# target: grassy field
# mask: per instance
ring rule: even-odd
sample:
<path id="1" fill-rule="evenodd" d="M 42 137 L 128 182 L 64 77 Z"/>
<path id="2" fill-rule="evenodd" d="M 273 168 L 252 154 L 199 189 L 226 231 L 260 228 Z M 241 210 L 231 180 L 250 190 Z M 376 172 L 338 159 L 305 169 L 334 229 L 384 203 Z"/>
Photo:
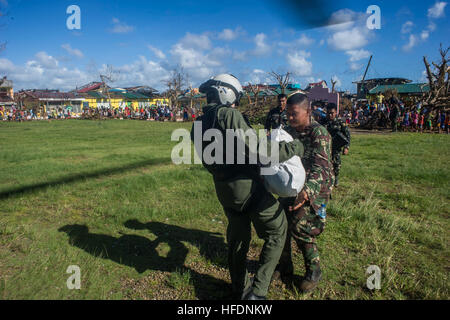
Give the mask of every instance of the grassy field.
<path id="1" fill-rule="evenodd" d="M 228 297 L 230 281 L 226 267 L 225 217 L 215 194 L 211 176 L 199 165 L 173 165 L 170 158 L 171 150 L 176 143 L 170 141 L 171 132 L 180 126 L 190 130 L 190 124 L 119 120 L 101 121 L 66 120 L 49 122 L 0 123 L 0 299 L 224 299 Z M 273 282 L 268 297 L 272 299 L 450 299 L 449 271 L 450 137 L 446 135 L 399 133 L 395 134 L 354 134 L 349 156 L 343 157 L 340 187 L 335 191 L 328 209 L 327 227 L 318 240 L 324 276 L 317 290 L 308 294 L 298 293 L 295 283 Z M 381 289 L 372 291 L 366 287 L 368 265 L 377 265 L 381 270 Z M 69 290 L 65 284 L 70 275 L 66 271 L 69 265 L 78 265 L 81 271 L 81 290 Z M 262 242 L 254 235 L 249 256 L 249 269 L 254 269 Z M 297 276 L 305 271 L 301 256 L 297 250 L 294 259 Z"/>

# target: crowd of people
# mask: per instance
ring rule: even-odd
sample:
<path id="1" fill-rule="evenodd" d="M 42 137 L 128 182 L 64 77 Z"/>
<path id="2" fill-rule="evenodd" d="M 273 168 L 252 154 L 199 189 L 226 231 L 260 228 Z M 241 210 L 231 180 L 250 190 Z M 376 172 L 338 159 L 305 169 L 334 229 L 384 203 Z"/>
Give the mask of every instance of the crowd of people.
<path id="1" fill-rule="evenodd" d="M 391 128 L 393 132 L 399 131 L 408 132 L 428 132 L 449 133 L 450 129 L 450 111 L 436 110 L 424 106 L 419 99 L 412 104 L 406 105 L 397 99 L 392 99 L 383 103 L 369 102 L 355 102 L 350 110 L 344 110 L 340 112 L 340 117 L 346 124 L 368 129 L 381 128 Z M 318 122 L 325 121 L 325 111 L 321 111 L 327 109 L 327 104 L 315 104 L 314 113 Z"/>
<path id="2" fill-rule="evenodd" d="M 423 104 L 419 101 L 411 106 L 407 107 L 401 102 L 375 103 L 362 105 L 355 104 L 351 112 L 345 111 L 343 116 L 347 123 L 363 125 L 370 123 L 380 127 L 391 127 L 392 131 L 419 132 L 432 132 L 436 131 L 449 133 L 449 119 L 450 111 L 432 110 L 421 105 Z"/>
<path id="3" fill-rule="evenodd" d="M 135 109 L 127 106 L 118 108 L 103 107 L 93 108 L 83 108 L 82 113 L 75 113 L 69 108 L 64 108 L 60 107 L 50 109 L 46 111 L 42 108 L 26 108 L 28 107 L 17 108 L 13 106 L 9 108 L 0 106 L 0 121 L 16 121 L 20 122 L 24 121 L 39 120 L 77 119 L 134 119 L 143 120 L 166 121 L 188 121 L 195 120 L 198 108 L 194 107 L 190 108 L 186 106 L 176 107 L 170 107 L 167 105 L 163 105 L 156 107 L 141 107 Z"/>

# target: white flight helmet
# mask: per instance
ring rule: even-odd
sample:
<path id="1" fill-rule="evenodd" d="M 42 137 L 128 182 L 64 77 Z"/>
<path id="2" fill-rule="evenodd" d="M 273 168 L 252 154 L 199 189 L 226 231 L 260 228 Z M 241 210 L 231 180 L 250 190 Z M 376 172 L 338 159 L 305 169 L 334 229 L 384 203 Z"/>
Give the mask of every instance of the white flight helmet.
<path id="1" fill-rule="evenodd" d="M 234 103 L 235 105 L 239 105 L 239 102 L 243 94 L 243 90 L 241 85 L 238 79 L 234 76 L 230 74 L 220 74 L 203 83 L 199 88 L 199 91 L 206 94 L 207 96 L 208 103 L 212 102 L 216 102 L 221 104 L 230 106 Z"/>

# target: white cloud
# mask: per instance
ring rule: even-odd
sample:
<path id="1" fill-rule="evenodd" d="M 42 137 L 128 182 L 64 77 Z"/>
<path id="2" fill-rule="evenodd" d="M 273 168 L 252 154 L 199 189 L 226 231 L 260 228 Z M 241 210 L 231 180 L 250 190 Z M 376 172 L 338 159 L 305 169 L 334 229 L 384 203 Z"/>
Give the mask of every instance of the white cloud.
<path id="1" fill-rule="evenodd" d="M 296 40 L 296 43 L 302 46 L 308 46 L 314 43 L 314 39 L 310 38 L 309 38 L 304 34 L 302 34 L 299 39 Z"/>
<path id="2" fill-rule="evenodd" d="M 163 60 L 166 59 L 166 55 L 160 50 L 157 48 L 150 45 L 148 45 L 148 48 L 153 52 L 156 57 Z"/>
<path id="3" fill-rule="evenodd" d="M 363 28 L 355 27 L 349 30 L 339 31 L 335 33 L 327 40 L 329 45 L 336 50 L 351 50 L 360 48 L 364 46 L 368 43 L 367 34 Z"/>
<path id="4" fill-rule="evenodd" d="M 328 45 L 333 49 L 339 51 L 345 51 L 358 49 L 363 47 L 369 43 L 369 39 L 373 36 L 373 31 L 367 28 L 366 23 L 367 17 L 367 13 L 355 12 L 349 9 L 343 9 L 333 13 L 330 19 L 329 25 L 324 29 L 332 33 L 327 39 Z"/>
<path id="5" fill-rule="evenodd" d="M 430 22 L 427 28 L 430 32 L 435 31 L 436 27 L 436 24 L 432 22 Z"/>
<path id="6" fill-rule="evenodd" d="M 346 54 L 350 56 L 349 61 L 352 62 L 358 61 L 369 57 L 370 56 L 370 52 L 363 49 L 359 49 L 361 50 L 352 50 L 346 51 Z"/>
<path id="7" fill-rule="evenodd" d="M 61 45 L 61 47 L 66 50 L 69 54 L 75 56 L 79 58 L 83 58 L 84 55 L 83 54 L 79 49 L 74 49 L 69 45 L 71 44 L 65 44 Z"/>
<path id="8" fill-rule="evenodd" d="M 191 48 L 185 48 L 182 43 L 176 43 L 172 48 L 170 52 L 174 61 L 181 66 L 182 66 L 192 79 L 194 81 L 201 81 L 202 79 L 206 79 L 212 76 L 214 71 L 214 67 L 220 67 L 221 65 L 220 61 L 212 59 L 202 52 Z"/>
<path id="9" fill-rule="evenodd" d="M 356 63 L 352 62 L 351 64 L 350 62 L 350 68 L 352 71 L 356 71 L 361 69 L 363 66 L 363 65 Z"/>
<path id="10" fill-rule="evenodd" d="M 415 35 L 411 34 L 409 37 L 409 42 L 402 47 L 403 50 L 406 51 L 410 51 L 416 44 L 417 46 L 418 41 L 417 37 Z"/>
<path id="11" fill-rule="evenodd" d="M 423 30 L 425 31 L 422 31 L 421 35 L 420 35 L 422 40 L 424 40 L 428 39 L 429 35 L 429 32 L 427 30 Z"/>
<path id="12" fill-rule="evenodd" d="M 341 31 L 346 30 L 353 27 L 354 26 L 356 21 L 360 19 L 362 15 L 355 12 L 349 9 L 342 9 L 337 11 L 332 14 L 329 21 L 329 25 L 326 27 L 328 30 L 335 31 Z"/>
<path id="13" fill-rule="evenodd" d="M 299 76 L 307 76 L 311 75 L 312 71 L 312 62 L 305 60 L 310 56 L 309 52 L 301 51 L 293 53 L 289 53 L 286 55 L 287 61 L 291 71 L 296 75 Z"/>
<path id="14" fill-rule="evenodd" d="M 421 74 L 421 76 L 419 80 L 421 82 L 427 82 L 427 83 L 429 82 L 428 79 L 426 70 L 423 70 Z"/>
<path id="15" fill-rule="evenodd" d="M 0 70 L 4 73 L 10 73 L 14 71 L 14 67 L 15 67 L 13 63 L 9 60 L 4 58 L 0 58 Z"/>
<path id="16" fill-rule="evenodd" d="M 290 42 L 280 42 L 277 44 L 281 47 L 283 47 L 295 50 L 301 48 L 307 47 L 311 45 L 311 44 L 315 42 L 315 40 L 306 36 L 305 34 L 302 34 L 299 38 Z M 280 50 L 279 52 L 281 53 L 284 51 Z"/>
<path id="17" fill-rule="evenodd" d="M 100 69 L 94 68 L 90 71 L 86 71 L 75 68 L 69 68 L 63 65 L 57 60 L 44 52 L 39 52 L 34 56 L 37 58 L 29 60 L 22 65 L 16 65 L 8 59 L 0 59 L 0 74 L 5 73 L 10 79 L 14 81 L 14 85 L 17 90 L 21 89 L 38 88 L 60 89 L 65 91 L 74 89 L 78 86 L 85 84 L 98 79 L 98 73 L 104 73 L 106 69 L 106 65 L 102 65 Z M 114 66 L 115 76 L 115 81 L 111 85 L 121 87 L 125 86 L 146 85 L 152 86 L 158 89 L 164 89 L 161 81 L 167 79 L 169 72 L 157 62 L 147 60 L 144 56 L 139 56 L 138 59 L 131 63 L 120 66 Z"/>
<path id="18" fill-rule="evenodd" d="M 252 53 L 255 55 L 264 55 L 269 53 L 271 49 L 271 48 L 266 42 L 267 37 L 264 33 L 260 33 L 256 35 L 254 39 L 255 46 L 256 46 Z"/>
<path id="19" fill-rule="evenodd" d="M 192 34 L 188 32 L 187 33 L 183 39 L 181 40 L 181 44 L 186 48 L 191 48 L 195 49 L 206 50 L 211 48 L 211 42 L 208 36 L 205 34 L 200 35 L 196 34 Z"/>
<path id="20" fill-rule="evenodd" d="M 0 59 L 0 73 L 7 73 L 9 78 L 14 81 L 14 85 L 16 89 L 35 88 L 48 88 L 66 90 L 74 89 L 77 85 L 79 86 L 92 80 L 87 73 L 82 71 L 77 68 L 73 69 L 69 69 L 59 65 L 58 61 L 44 52 L 40 52 L 36 54 L 36 60 L 28 60 L 23 66 L 19 66 L 6 59 Z"/>
<path id="21" fill-rule="evenodd" d="M 161 88 L 162 84 L 162 81 L 168 79 L 169 73 L 167 70 L 158 63 L 147 59 L 143 56 L 139 56 L 137 60 L 129 64 L 126 64 L 122 66 L 114 67 L 114 70 L 117 71 L 116 76 L 116 81 L 112 84 L 115 86 L 135 86 L 139 84 L 144 85 L 148 85 L 157 88 Z M 106 64 L 102 66 L 103 72 L 106 68 Z"/>
<path id="22" fill-rule="evenodd" d="M 428 9 L 428 14 L 426 15 L 430 18 L 435 18 L 433 19 L 439 18 L 444 16 L 444 13 L 447 2 L 436 2 L 435 5 Z"/>
<path id="23" fill-rule="evenodd" d="M 410 51 L 414 47 L 418 45 L 419 43 L 424 42 L 428 39 L 431 33 L 436 30 L 436 25 L 433 20 L 445 16 L 445 8 L 448 2 L 436 2 L 433 6 L 428 9 L 428 24 L 426 28 L 419 33 L 415 34 L 410 34 L 409 38 L 407 43 L 402 47 L 403 51 Z M 409 28 L 413 23 L 409 21 L 402 26 L 402 33 L 407 33 L 411 32 L 411 28 Z M 411 23 L 409 25 L 405 26 L 407 23 Z"/>
<path id="24" fill-rule="evenodd" d="M 342 86 L 342 82 L 341 81 L 338 77 L 339 76 L 335 75 L 330 78 L 334 81 L 336 81 L 335 88 L 338 88 Z"/>
<path id="25" fill-rule="evenodd" d="M 112 22 L 114 25 L 113 29 L 109 30 L 113 33 L 116 33 L 123 34 L 132 32 L 134 30 L 134 26 L 130 26 L 116 18 L 114 18 L 113 17 Z"/>
<path id="26" fill-rule="evenodd" d="M 42 51 L 40 52 L 39 52 L 35 55 L 37 59 L 37 64 L 45 68 L 49 69 L 53 69 L 57 68 L 59 64 L 57 60 L 53 57 L 47 54 L 46 52 Z M 30 63 L 34 62 L 36 61 L 30 61 Z"/>
<path id="27" fill-rule="evenodd" d="M 248 55 L 247 52 L 243 51 L 234 51 L 233 54 L 233 59 L 239 61 L 244 61 L 246 60 Z"/>
<path id="28" fill-rule="evenodd" d="M 406 22 L 402 25 L 401 32 L 403 34 L 410 33 L 412 30 L 412 28 L 414 24 L 412 21 L 408 21 Z"/>
<path id="29" fill-rule="evenodd" d="M 238 27 L 233 30 L 231 29 L 225 29 L 221 32 L 218 35 L 218 39 L 224 40 L 226 41 L 230 41 L 234 40 L 243 34 L 244 34 L 244 31 L 239 27 Z"/>

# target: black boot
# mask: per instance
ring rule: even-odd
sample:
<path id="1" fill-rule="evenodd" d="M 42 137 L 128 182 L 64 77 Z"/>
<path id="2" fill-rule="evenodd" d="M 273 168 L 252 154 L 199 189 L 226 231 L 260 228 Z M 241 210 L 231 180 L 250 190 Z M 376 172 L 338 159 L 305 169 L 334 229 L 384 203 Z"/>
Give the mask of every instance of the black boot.
<path id="1" fill-rule="evenodd" d="M 308 269 L 305 274 L 304 278 L 300 284 L 299 289 L 303 292 L 307 292 L 311 291 L 316 288 L 321 278 L 321 274 L 320 265 L 313 269 L 315 270 Z"/>

